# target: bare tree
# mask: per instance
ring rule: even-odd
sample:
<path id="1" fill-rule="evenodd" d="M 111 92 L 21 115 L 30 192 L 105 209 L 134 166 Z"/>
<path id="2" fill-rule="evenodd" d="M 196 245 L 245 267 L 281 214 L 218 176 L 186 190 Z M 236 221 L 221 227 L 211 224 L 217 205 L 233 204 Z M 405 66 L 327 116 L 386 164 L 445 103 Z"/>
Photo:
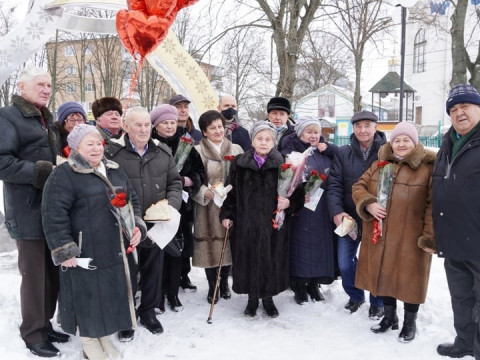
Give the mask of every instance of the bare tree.
<path id="1" fill-rule="evenodd" d="M 0 87 L 0 107 L 6 106 L 10 105 L 10 99 L 16 85 L 17 74 L 13 73 Z M 0 37 L 6 34 L 14 27 L 16 23 L 14 15 L 15 7 L 11 7 L 7 9 L 0 9 Z"/>
<path id="2" fill-rule="evenodd" d="M 361 77 L 364 53 L 366 45 L 370 41 L 375 41 L 376 36 L 388 30 L 391 25 L 393 25 L 391 17 L 385 15 L 383 8 L 385 4 L 385 0 L 331 0 L 329 4 L 323 7 L 324 12 L 331 20 L 337 31 L 329 33 L 345 46 L 353 55 L 355 70 L 354 105 L 354 112 L 361 111 Z"/>

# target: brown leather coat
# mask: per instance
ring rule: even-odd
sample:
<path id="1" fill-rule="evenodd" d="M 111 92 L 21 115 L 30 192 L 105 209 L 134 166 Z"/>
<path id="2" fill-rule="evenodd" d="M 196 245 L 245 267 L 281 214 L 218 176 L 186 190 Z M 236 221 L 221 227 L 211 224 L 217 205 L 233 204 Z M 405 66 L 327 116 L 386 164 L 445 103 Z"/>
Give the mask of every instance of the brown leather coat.
<path id="1" fill-rule="evenodd" d="M 352 192 L 357 211 L 363 221 L 363 230 L 362 241 L 356 275 L 355 286 L 369 291 L 376 296 L 389 296 L 408 303 L 417 304 L 423 303 L 426 297 L 431 261 L 431 255 L 423 251 L 424 247 L 435 248 L 431 202 L 431 174 L 435 158 L 435 153 L 425 149 L 420 142 L 408 156 L 401 160 L 396 159 L 393 154 L 391 143 L 386 143 L 379 151 L 378 159 L 360 178 L 358 182 L 353 185 Z M 373 225 L 373 216 L 365 210 L 365 206 L 376 201 L 377 185 L 379 174 L 378 161 L 388 161 L 395 163 L 395 172 L 394 181 L 387 205 L 387 215 L 383 222 L 383 234 L 375 245 L 372 241 Z"/>

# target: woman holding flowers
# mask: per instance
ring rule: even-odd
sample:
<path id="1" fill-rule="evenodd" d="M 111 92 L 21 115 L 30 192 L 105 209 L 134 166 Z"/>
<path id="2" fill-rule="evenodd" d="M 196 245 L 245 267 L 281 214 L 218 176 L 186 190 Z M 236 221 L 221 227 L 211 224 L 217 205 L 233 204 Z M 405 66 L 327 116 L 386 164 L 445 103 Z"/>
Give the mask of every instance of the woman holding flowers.
<path id="1" fill-rule="evenodd" d="M 370 329 L 375 333 L 382 333 L 390 329 L 398 329 L 398 317 L 396 313 L 396 299 L 404 302 L 404 323 L 398 339 L 402 342 L 409 342 L 414 339 L 416 331 L 416 319 L 420 304 L 425 302 L 431 262 L 431 254 L 435 246 L 432 219 L 431 196 L 431 174 L 436 154 L 425 149 L 419 141 L 416 128 L 412 123 L 400 122 L 391 133 L 390 141 L 380 148 L 377 161 L 361 176 L 358 182 L 353 185 L 352 192 L 357 211 L 363 221 L 363 232 L 355 284 L 359 288 L 368 290 L 376 296 L 381 296 L 384 302 L 385 314 L 380 323 Z"/>
<path id="2" fill-rule="evenodd" d="M 183 239 L 184 247 L 180 257 L 170 255 L 167 248 L 165 252 L 163 274 L 163 291 L 167 298 L 170 308 L 176 312 L 182 309 L 182 305 L 178 297 L 179 287 L 180 288 L 182 264 L 185 258 L 188 259 L 193 256 L 193 236 L 192 232 L 193 224 L 193 203 L 191 199 L 199 190 L 205 179 L 205 170 L 201 159 L 194 147 L 194 140 L 189 135 L 182 136 L 182 131 L 178 127 L 178 112 L 176 107 L 166 104 L 155 107 L 151 113 L 151 117 L 153 128 L 153 138 L 167 145 L 171 150 L 182 181 L 183 189 L 188 195 L 188 201 L 183 201 L 180 209 L 181 217 L 179 229 L 176 237 Z M 160 310 L 164 311 L 164 296 L 161 301 Z"/>
<path id="3" fill-rule="evenodd" d="M 304 206 L 292 220 L 290 247 L 290 272 L 292 285 L 295 295 L 296 304 L 303 304 L 308 301 L 308 295 L 315 301 L 325 300 L 320 291 L 319 284 L 329 284 L 333 282 L 335 273 L 335 262 L 333 224 L 328 213 L 326 197 L 323 193 L 325 180 L 337 149 L 337 145 L 326 143 L 321 134 L 321 125 L 319 119 L 308 117 L 299 119 L 295 125 L 295 133 L 288 135 L 282 142 L 282 152 L 285 156 L 293 151 L 303 152 L 310 147 L 314 148 L 312 155 L 307 158 L 306 168 L 307 182 L 305 190 L 307 194 L 305 203 L 318 202 L 316 206 L 312 205 L 311 209 Z M 320 190 L 315 190 L 321 183 Z"/>
<path id="4" fill-rule="evenodd" d="M 108 336 L 118 331 L 130 329 L 137 325 L 128 264 L 126 254 L 128 248 L 137 246 L 141 239 L 146 237 L 146 226 L 141 218 L 139 201 L 127 177 L 117 164 L 104 158 L 103 138 L 94 126 L 82 124 L 72 130 L 67 139 L 71 152 L 68 161 L 56 167 L 48 179 L 43 192 L 42 217 L 46 239 L 55 265 L 61 265 L 59 307 L 63 330 L 74 335 L 78 331 L 83 343 L 83 350 L 90 360 L 117 358 L 118 354 Z M 80 258 L 85 260 L 92 259 L 89 265 L 82 264 Z"/>
<path id="5" fill-rule="evenodd" d="M 223 266 L 219 270 L 219 263 L 226 231 L 219 220 L 220 204 L 215 202 L 214 186 L 220 188 L 225 185 L 226 177 L 226 171 L 229 166 L 229 161 L 225 157 L 235 156 L 244 152 L 240 146 L 232 143 L 224 137 L 225 118 L 218 111 L 210 110 L 200 116 L 198 123 L 204 137 L 195 148 L 200 155 L 206 172 L 206 177 L 198 192 L 193 198 L 195 202 L 194 235 L 194 250 L 192 265 L 198 267 L 205 268 L 209 288 L 207 300 L 210 304 L 213 298 L 217 271 L 221 271 L 220 294 L 222 298 L 229 299 L 231 295 L 228 283 L 228 279 L 232 263 L 230 246 L 227 246 Z M 215 301 L 218 301 L 218 296 L 215 296 Z"/>
<path id="6" fill-rule="evenodd" d="M 240 294 L 248 294 L 248 302 L 243 314 L 249 317 L 255 317 L 260 298 L 268 316 L 276 318 L 279 314 L 272 297 L 289 288 L 289 268 L 288 264 L 290 219 L 292 212 L 297 210 L 303 205 L 304 197 L 303 189 L 298 189 L 288 198 L 278 196 L 277 190 L 279 181 L 279 169 L 284 161 L 283 156 L 274 148 L 276 135 L 276 128 L 269 121 L 261 121 L 254 124 L 250 132 L 253 147 L 233 160 L 229 178 L 229 182 L 233 187 L 223 205 L 220 215 L 223 226 L 227 229 L 231 227 L 233 231 L 231 241 L 233 260 L 233 291 Z M 274 211 L 285 210 L 287 216 L 282 226 L 278 228 L 273 228 Z"/>

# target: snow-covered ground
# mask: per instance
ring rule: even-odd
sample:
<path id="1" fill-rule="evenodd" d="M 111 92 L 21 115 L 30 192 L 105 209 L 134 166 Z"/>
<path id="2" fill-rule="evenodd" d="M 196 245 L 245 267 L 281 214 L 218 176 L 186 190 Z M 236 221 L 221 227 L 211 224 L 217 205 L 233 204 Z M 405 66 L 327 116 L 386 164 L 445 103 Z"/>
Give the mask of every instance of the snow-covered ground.
<path id="1" fill-rule="evenodd" d="M 384 334 L 374 334 L 368 329 L 376 323 L 368 319 L 368 303 L 353 315 L 345 312 L 343 306 L 348 300 L 339 281 L 322 288 L 327 301 L 317 303 L 311 302 L 302 306 L 295 304 L 292 291 L 287 291 L 274 298 L 281 315 L 275 319 L 269 319 L 260 307 L 256 318 L 250 319 L 242 315 L 248 297 L 234 294 L 230 300 L 221 299 L 215 307 L 212 325 L 206 322 L 210 306 L 206 300 L 208 286 L 202 269 L 194 268 L 191 274 L 192 281 L 200 287 L 196 293 L 185 293 L 181 290 L 179 296 L 185 309 L 177 314 L 169 310 L 158 316 L 165 329 L 163 335 L 153 335 L 139 325 L 132 343 L 122 344 L 113 336 L 116 345 L 122 351 L 124 359 L 181 359 L 210 360 L 215 359 L 242 360 L 293 359 L 312 360 L 324 359 L 328 360 L 361 359 L 375 360 L 396 359 L 446 359 L 436 354 L 436 347 L 439 343 L 454 340 L 450 300 L 443 267 L 443 260 L 434 257 L 427 302 L 421 306 L 417 322 L 418 330 L 416 339 L 408 345 L 397 341 L 399 331 L 390 331 Z M 0 358 L 5 359 L 39 359 L 26 349 L 19 335 L 18 327 L 20 323 L 19 294 L 20 278 L 16 265 L 16 251 L 0 253 Z M 81 343 L 77 336 L 68 344 L 58 344 L 64 360 L 81 360 Z M 403 307 L 399 302 L 399 317 L 403 320 Z"/>

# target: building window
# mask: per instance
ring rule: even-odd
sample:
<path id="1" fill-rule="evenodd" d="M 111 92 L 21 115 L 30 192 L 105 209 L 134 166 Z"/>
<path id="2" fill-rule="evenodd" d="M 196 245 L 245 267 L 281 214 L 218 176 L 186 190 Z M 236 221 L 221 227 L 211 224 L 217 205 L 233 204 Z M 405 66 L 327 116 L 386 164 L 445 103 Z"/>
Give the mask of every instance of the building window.
<path id="1" fill-rule="evenodd" d="M 93 52 L 90 46 L 87 46 L 85 49 L 85 55 L 92 55 Z"/>
<path id="2" fill-rule="evenodd" d="M 70 56 L 74 56 L 74 50 L 72 46 L 66 46 L 65 49 L 65 55 L 66 57 Z"/>
<path id="3" fill-rule="evenodd" d="M 69 93 L 75 93 L 76 91 L 76 85 L 74 84 L 67 84 L 66 87 L 66 92 Z"/>
<path id="4" fill-rule="evenodd" d="M 93 92 L 94 90 L 94 84 L 92 83 L 85 83 L 85 92 Z"/>
<path id="5" fill-rule="evenodd" d="M 417 33 L 414 40 L 414 48 L 413 69 L 413 73 L 421 73 L 426 71 L 425 57 L 426 43 L 425 33 L 425 29 L 421 28 Z"/>
<path id="6" fill-rule="evenodd" d="M 89 64 L 85 65 L 85 66 L 84 70 L 86 74 L 93 74 L 94 70 L 94 66 L 92 64 Z"/>
<path id="7" fill-rule="evenodd" d="M 69 65 L 66 69 L 67 76 L 68 75 L 72 75 L 76 74 L 76 67 L 73 65 Z"/>

